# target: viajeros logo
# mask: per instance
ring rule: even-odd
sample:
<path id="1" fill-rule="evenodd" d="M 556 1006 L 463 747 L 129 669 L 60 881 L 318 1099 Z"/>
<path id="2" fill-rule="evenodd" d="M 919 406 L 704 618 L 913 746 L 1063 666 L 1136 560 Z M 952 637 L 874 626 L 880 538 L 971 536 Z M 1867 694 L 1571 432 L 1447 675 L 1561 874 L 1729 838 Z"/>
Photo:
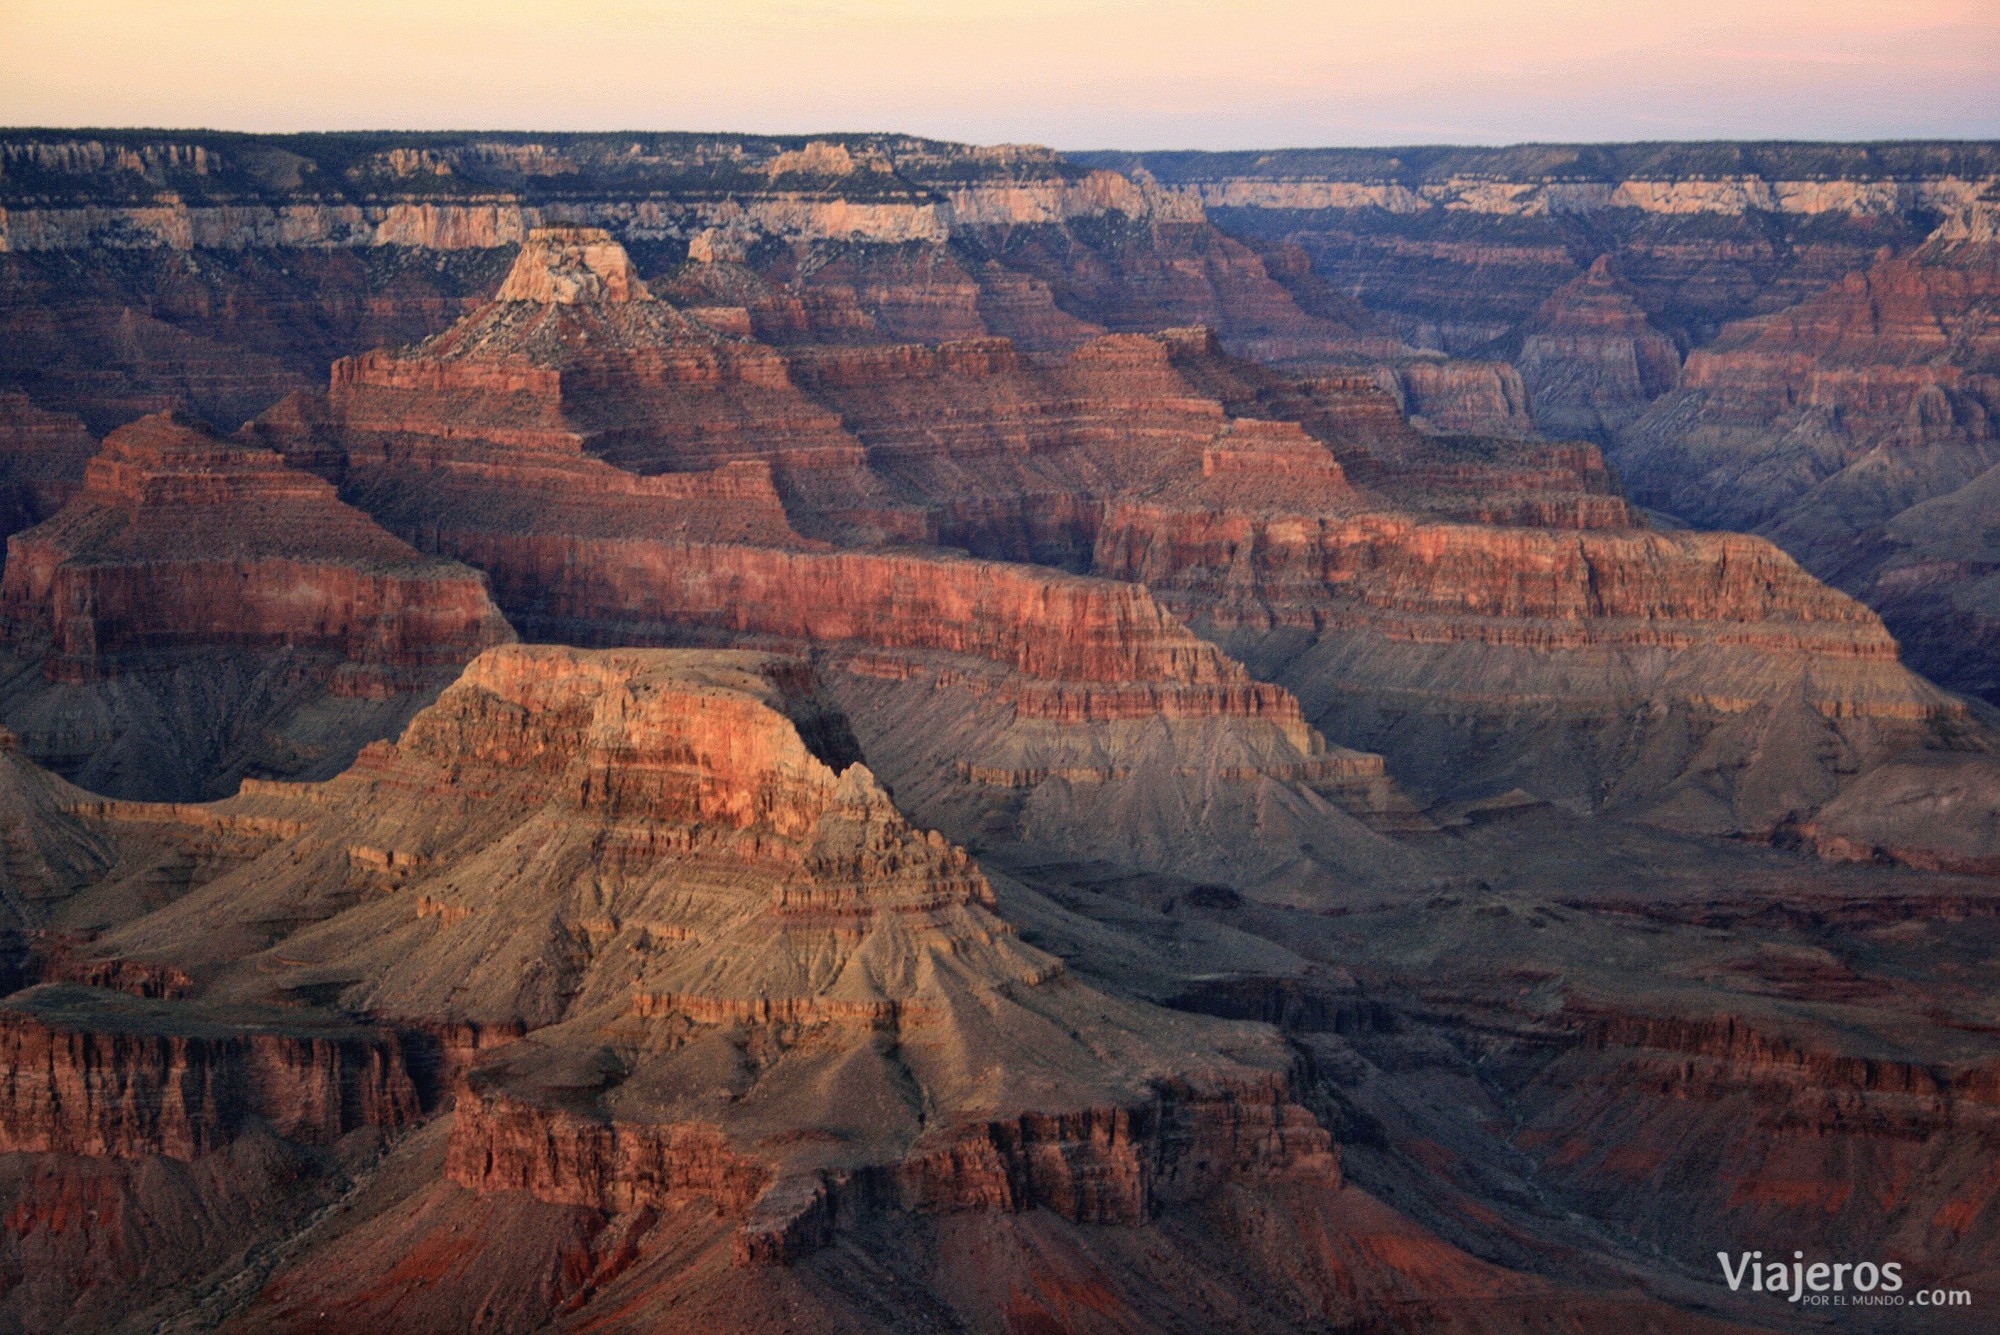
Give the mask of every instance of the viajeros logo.
<path id="1" fill-rule="evenodd" d="M 1794 1251 L 1789 1260 L 1767 1259 L 1764 1252 L 1716 1253 L 1725 1281 L 1732 1292 L 1767 1293 L 1802 1305 L 1855 1307 L 1878 1306 L 1971 1307 L 1972 1293 L 1967 1289 L 1923 1288 L 1906 1291 L 1901 1262 L 1840 1262 L 1808 1261 L 1803 1251 Z"/>

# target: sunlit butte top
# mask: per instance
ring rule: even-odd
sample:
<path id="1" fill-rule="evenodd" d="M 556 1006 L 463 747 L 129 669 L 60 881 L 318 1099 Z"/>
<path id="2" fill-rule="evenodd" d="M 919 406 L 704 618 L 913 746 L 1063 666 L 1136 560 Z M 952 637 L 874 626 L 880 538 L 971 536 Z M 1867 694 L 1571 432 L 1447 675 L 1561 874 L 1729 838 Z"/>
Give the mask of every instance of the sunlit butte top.
<path id="1" fill-rule="evenodd" d="M 1992 137 L 2000 134 L 2000 11 L 1991 0 L 1686 0 L 1660 7 L 1619 0 L 849 0 L 605 0 L 578 6 L 539 0 L 181 0 L 9 0 L 0 48 L 0 122 L 22 125 L 137 125 L 274 130 L 366 128 L 713 129 L 777 132 L 883 128 L 980 142 L 1035 141 L 1062 147 L 1218 147 L 1551 139 Z"/>

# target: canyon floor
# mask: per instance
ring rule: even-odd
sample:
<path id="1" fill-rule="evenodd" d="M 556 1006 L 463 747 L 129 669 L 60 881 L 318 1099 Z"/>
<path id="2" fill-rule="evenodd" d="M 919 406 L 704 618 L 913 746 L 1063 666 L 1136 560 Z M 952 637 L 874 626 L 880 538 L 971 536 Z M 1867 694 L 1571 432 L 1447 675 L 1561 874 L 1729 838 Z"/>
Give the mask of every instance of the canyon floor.
<path id="1" fill-rule="evenodd" d="M 2000 1286 L 2000 743 L 1986 614 L 1995 182 L 1991 146 L 1705 145 L 1244 155 L 1062 155 L 881 136 L 73 136 L 6 131 L 0 150 L 0 1332 L 1483 1332 L 1986 1331 Z M 1900 1270 L 1899 1304 L 1793 1302 L 1717 1264 L 1752 1254 Z"/>

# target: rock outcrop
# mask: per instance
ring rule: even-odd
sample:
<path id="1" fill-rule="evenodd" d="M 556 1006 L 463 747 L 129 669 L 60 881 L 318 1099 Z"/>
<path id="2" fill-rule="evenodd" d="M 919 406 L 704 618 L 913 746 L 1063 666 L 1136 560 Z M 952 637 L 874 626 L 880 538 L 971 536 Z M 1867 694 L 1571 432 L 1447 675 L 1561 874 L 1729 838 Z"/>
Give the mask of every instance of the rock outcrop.
<path id="1" fill-rule="evenodd" d="M 11 681 L 5 708 L 31 754 L 78 764 L 89 780 L 132 795 L 177 796 L 207 793 L 257 762 L 236 748 L 246 742 L 286 772 L 280 749 L 256 739 L 260 729 L 291 730 L 313 747 L 356 748 L 369 739 L 370 716 L 413 710 L 425 692 L 486 646 L 513 637 L 475 570 L 412 549 L 336 498 L 334 488 L 267 449 L 223 442 L 195 420 L 161 413 L 119 429 L 88 465 L 82 485 L 54 517 L 11 538 L 1 597 L 10 653 L 40 668 Z M 204 733 L 242 729 L 251 736 L 204 753 L 152 733 L 181 706 L 191 673 L 246 717 L 212 721 Z M 79 724 L 104 730 L 86 739 L 67 735 Z M 294 771 L 328 759 L 307 754 L 294 761 Z M 343 711 L 363 735 L 341 736 Z"/>
<path id="2" fill-rule="evenodd" d="M 1028 357 L 1006 340 L 785 350 L 711 332 L 642 290 L 620 301 L 606 291 L 587 301 L 496 301 L 423 346 L 341 363 L 328 398 L 267 416 L 250 433 L 325 474 L 397 534 L 488 570 L 501 604 L 530 635 L 587 643 L 745 643 L 834 649 L 831 687 L 914 810 L 968 841 L 995 827 L 1101 856 L 1101 830 L 1139 818 L 1111 792 L 1167 770 L 1326 784 L 1355 815 L 1380 823 L 1399 805 L 1364 755 L 1378 750 L 1435 797 L 1522 786 L 1581 808 L 1643 812 L 1691 828 L 1764 837 L 1809 816 L 1856 772 L 1907 748 L 1982 748 L 1965 709 L 1902 670 L 1880 622 L 1756 539 L 1643 531 L 1593 447 L 1417 432 L 1375 374 L 1293 376 L 1235 358 L 1206 330 L 1102 336 L 1063 356 Z M 647 456 L 634 442 L 665 417 L 735 421 L 746 398 L 730 377 L 658 379 L 651 368 L 691 347 L 768 367 L 761 380 L 824 415 L 820 446 L 786 458 L 767 435 L 709 433 L 704 472 L 638 478 L 610 462 Z M 1157 612 L 1138 586 L 1306 702 L 1306 716 L 1189 646 L 1162 657 L 1146 647 Z M 886 532 L 1115 578 L 1128 589 L 927 554 L 828 549 L 802 532 L 852 543 Z M 1133 733 L 1147 717 L 1184 733 L 1146 761 Z M 547 244 L 524 251 L 510 284 L 549 289 L 525 267 L 558 263 Z M 570 408 L 560 384 L 588 362 L 596 388 Z M 942 688 L 959 700 L 953 725 L 924 701 Z M 1252 879 L 1287 878 L 1282 858 Z M 1353 841 L 1301 835 L 1316 850 Z M 618 423 L 593 436 L 576 418 Z"/>
<path id="3" fill-rule="evenodd" d="M 1684 385 L 1627 429 L 1617 449 L 1620 465 L 1641 500 L 1700 522 L 1756 529 L 1769 535 L 1817 573 L 1878 607 L 1908 647 L 1912 662 L 1951 686 L 1987 694 L 1995 688 L 1987 661 L 1999 612 L 1985 587 L 1994 568 L 1980 511 L 2000 449 L 1992 422 L 2000 403 L 2000 350 L 1986 313 L 2000 287 L 2000 245 L 1938 239 L 1910 258 L 1885 258 L 1799 306 L 1729 328 L 1713 345 L 1691 354 Z"/>
<path id="4" fill-rule="evenodd" d="M 1284 785 L 1299 822 L 1330 827 L 1301 841 L 1358 866 L 1357 838 L 1385 852 L 1343 806 L 1369 821 L 1406 814 L 1379 762 L 1326 742 L 1302 723 L 1295 703 L 1193 638 L 1136 586 L 929 551 L 836 550 L 800 531 L 857 541 L 885 533 L 953 542 L 990 555 L 1088 565 L 1104 493 L 1182 470 L 1218 469 L 1237 485 L 1268 490 L 1301 482 L 1337 504 L 1347 490 L 1340 466 L 1312 436 L 1290 423 L 1238 423 L 1183 381 L 1161 339 L 1103 337 L 1050 366 L 1033 363 L 1004 341 L 786 352 L 736 337 L 697 332 L 671 304 L 640 294 L 624 302 L 495 302 L 425 345 L 339 363 L 327 399 L 296 401 L 254 423 L 248 435 L 341 482 L 344 494 L 408 541 L 484 568 L 502 608 L 530 636 L 585 644 L 676 643 L 778 645 L 827 653 L 830 687 L 926 818 L 967 840 L 1042 822 L 1046 836 L 1157 863 L 1164 847 L 1206 847 L 1223 864 L 1241 854 L 1221 832 L 1248 818 L 1263 783 Z M 751 400 L 732 378 L 660 378 L 653 369 L 688 349 L 762 367 L 761 385 L 820 415 L 817 444 L 727 427 Z M 620 466 L 669 448 L 654 425 L 671 415 L 726 424 L 703 439 L 705 471 L 638 476 Z M 1174 800 L 1134 822 L 1105 820 L 1102 810 L 1164 789 Z M 571 410 L 560 385 L 587 361 L 599 379 Z M 1248 874 L 1265 880 L 1301 864 L 1294 845 Z M 595 436 L 574 427 L 585 412 L 622 424 Z M 1195 795 L 1218 779 L 1232 796 L 1225 806 Z M 936 716 L 937 699 L 956 700 L 954 722 Z"/>
<path id="5" fill-rule="evenodd" d="M 1679 381 L 1680 353 L 1671 341 L 1651 327 L 1644 313 L 1614 277 L 1608 256 L 1599 256 L 1587 273 L 1561 287 L 1519 328 L 1520 347 L 1513 359 L 1529 391 L 1535 425 L 1549 434 L 1606 442 Z"/>
<path id="6" fill-rule="evenodd" d="M 15 994 L 0 1011 L 0 1047 L 7 1074 L 0 1096 L 0 1146 L 5 1152 L 133 1159 L 155 1156 L 189 1160 L 227 1145 L 252 1118 L 288 1140 L 326 1144 L 362 1127 L 393 1129 L 417 1118 L 418 1100 L 394 1038 L 346 1026 L 286 1028 L 243 1016 L 208 1016 L 171 1002 L 151 1003 L 91 988 L 54 983 Z"/>
<path id="7" fill-rule="evenodd" d="M 1596 437 L 1676 403 L 1741 348 L 1714 323 L 1782 304 L 1979 177 L 1981 150 L 1610 149 L 1360 155 L 1304 182 L 1285 153 L 1211 181 L 884 136 L 238 136 L 39 133 L 0 141 L 0 330 L 58 332 L 34 365 L 0 337 L 0 382 L 27 386 L 0 469 L 27 521 L 7 570 L 0 774 L 0 1326 L 40 1329 L 759 1331 L 817 1328 L 1718 1331 L 1777 1310 L 1713 1282 L 1715 1247 L 1877 1248 L 1931 1283 L 2000 1279 L 1992 1155 L 1997 750 L 1985 712 L 1907 672 L 1884 622 L 1758 537 L 1673 529 L 1628 502 L 1597 444 L 1534 437 L 1529 417 Z M 1969 434 L 1984 353 L 1972 209 L 1913 261 L 1884 260 L 1842 310 L 1799 308 L 1795 344 L 1863 368 L 1830 416 L 1868 427 L 1914 367 Z M 1855 549 L 1915 591 L 1979 560 L 1990 508 L 1975 485 L 1896 512 L 1869 544 L 1940 541 L 1923 563 Z M 84 468 L 87 431 L 155 394 L 218 416 L 320 373 L 227 440 L 180 416 L 124 426 Z M 1753 340 L 1766 382 L 1791 373 L 1771 321 Z"/>
<path id="8" fill-rule="evenodd" d="M 1234 1174 L 1287 1173 L 1331 1186 L 1338 1173 L 1323 1131 L 1288 1098 L 1289 1058 L 1253 1031 L 1117 1001 L 1075 981 L 995 914 L 992 887 L 966 853 L 907 823 L 864 765 L 820 760 L 793 719 L 814 719 L 804 664 L 746 653 L 519 648 L 486 653 L 402 737 L 325 786 L 259 785 L 220 810 L 294 828 L 263 856 L 99 942 L 99 953 L 182 965 L 220 1005 L 280 988 L 310 994 L 338 978 L 344 1008 L 409 1023 L 526 1024 L 527 1036 L 480 1059 L 461 1090 L 445 1172 L 462 1185 L 624 1214 L 700 1195 L 742 1222 L 739 1263 L 784 1262 L 823 1244 L 835 1222 L 880 1210 L 1054 1209 L 1078 1221 L 1135 1223 Z M 281 903 L 294 929 L 259 951 L 255 933 Z M 390 871 L 358 904 L 349 886 Z M 165 1053 L 157 1063 L 177 1072 L 191 1062 Z"/>
<path id="9" fill-rule="evenodd" d="M 222 442 L 194 421 L 167 414 L 148 417 L 113 434 L 87 468 L 83 486 L 51 521 L 11 539 L 2 599 L 20 637 L 45 631 L 53 641 L 48 671 L 59 680 L 113 672 L 136 655 L 184 643 L 320 647 L 353 666 L 338 685 L 355 693 L 396 688 L 396 672 L 457 665 L 508 634 L 474 572 L 412 551 L 337 499 L 329 483 L 292 469 L 275 452 Z"/>

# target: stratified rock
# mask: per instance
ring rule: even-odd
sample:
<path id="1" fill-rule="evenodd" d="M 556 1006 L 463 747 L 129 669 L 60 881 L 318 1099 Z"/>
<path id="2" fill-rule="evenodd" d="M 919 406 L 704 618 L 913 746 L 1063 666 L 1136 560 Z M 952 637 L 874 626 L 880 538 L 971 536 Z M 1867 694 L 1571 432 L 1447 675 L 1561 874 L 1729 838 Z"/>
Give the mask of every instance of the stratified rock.
<path id="1" fill-rule="evenodd" d="M 1429 429 L 1441 432 L 1526 434 L 1534 429 L 1529 414 L 1529 396 L 1518 371 L 1504 362 L 1433 358 L 1398 360 L 1382 368 L 1377 377 L 1396 395 L 1406 414 Z"/>
<path id="2" fill-rule="evenodd" d="M 1605 441 L 1643 412 L 1649 402 L 1677 386 L 1681 358 L 1672 341 L 1652 328 L 1643 312 L 1613 275 L 1608 255 L 1599 257 L 1586 274 L 1562 286 L 1521 326 L 1519 351 L 1514 360 L 1528 389 L 1535 426 L 1549 434 Z"/>
<path id="3" fill-rule="evenodd" d="M 173 795 L 201 792 L 250 759 L 226 742 L 218 754 L 174 756 L 170 740 L 147 736 L 185 684 L 172 678 L 198 659 L 216 691 L 250 682 L 233 706 L 254 713 L 231 726 L 295 728 L 306 743 L 356 747 L 369 738 L 340 739 L 336 719 L 298 717 L 329 697 L 354 700 L 353 719 L 414 708 L 421 693 L 486 646 L 512 637 L 475 571 L 416 552 L 337 499 L 333 487 L 265 449 L 222 442 L 194 420 L 163 413 L 119 429 L 88 466 L 83 485 L 51 520 L 12 537 L 0 600 L 13 653 L 41 663 L 43 683 L 17 678 L 6 708 L 32 754 L 60 757 L 77 744 L 63 734 L 79 726 L 102 728 L 78 759 L 92 780 L 126 792 Z M 150 744 L 169 751 L 150 763 L 141 753 Z"/>
<path id="4" fill-rule="evenodd" d="M 1029 357 L 1004 340 L 790 350 L 777 360 L 786 393 L 823 406 L 843 445 L 786 464 L 759 438 L 713 434 L 715 472 L 657 478 L 680 489 L 639 497 L 632 475 L 605 466 L 552 402 L 517 397 L 572 373 L 579 347 L 618 346 L 595 397 L 633 422 L 733 414 L 744 398 L 729 379 L 656 384 L 646 367 L 684 346 L 722 347 L 659 300 L 495 303 L 422 347 L 344 362 L 326 405 L 269 416 L 254 433 L 332 477 L 394 532 L 488 569 L 503 605 L 532 635 L 581 642 L 742 642 L 835 647 L 831 689 L 912 809 L 964 839 L 1007 838 L 1104 857 L 1104 830 L 1124 829 L 1116 859 L 1162 866 L 1171 828 L 1202 809 L 1201 829 L 1257 825 L 1257 784 L 1323 783 L 1324 794 L 1285 796 L 1286 826 L 1323 820 L 1314 804 L 1329 794 L 1368 820 L 1398 819 L 1372 750 L 1437 797 L 1524 787 L 1584 808 L 1644 812 L 1683 827 L 1764 837 L 1808 816 L 1858 770 L 1908 748 L 1984 746 L 1964 709 L 1900 669 L 1879 622 L 1756 540 L 1642 531 L 1593 446 L 1417 432 L 1373 372 L 1294 377 L 1230 357 L 1206 330 L 1099 337 L 1063 356 Z M 828 552 L 792 533 L 770 498 L 749 514 L 728 470 L 792 469 L 776 500 L 801 529 L 850 541 L 888 531 L 1143 584 L 1201 630 L 1305 699 L 1309 720 L 1353 749 L 1269 729 L 1289 712 L 1161 659 L 1108 670 L 1073 657 L 1076 646 L 1141 632 L 1151 612 L 1100 613 L 1125 595 L 920 553 Z M 1230 802 L 1127 799 L 1174 772 L 1227 777 Z M 1349 830 L 1283 842 L 1317 852 L 1357 843 Z M 1280 856 L 1251 875 L 1273 886 L 1304 866 Z M 1080 637 L 1052 658 L 1044 618 Z M 1139 742 L 1149 713 L 1183 735 Z M 778 357 L 737 338 L 730 356 Z M 922 661 L 942 652 L 986 665 Z"/>
<path id="5" fill-rule="evenodd" d="M 1328 744 L 1300 722 L 1295 706 L 1189 635 L 1136 587 L 929 551 L 835 551 L 796 532 L 935 536 L 990 554 L 1087 564 L 1104 493 L 1207 467 L 1262 491 L 1303 485 L 1335 504 L 1348 493 L 1339 464 L 1303 429 L 1288 423 L 1237 423 L 1180 379 L 1162 340 L 1132 335 L 1099 338 L 1052 366 L 1036 365 L 1003 340 L 791 352 L 698 331 L 666 302 L 643 296 L 572 304 L 498 300 L 424 346 L 339 363 L 327 400 L 295 400 L 255 423 L 248 435 L 341 482 L 347 496 L 400 536 L 485 568 L 501 605 L 529 636 L 575 643 L 744 643 L 826 651 L 829 686 L 923 816 L 962 838 L 1021 837 L 1025 825 L 1081 854 L 1157 862 L 1173 847 L 1262 881 L 1306 873 L 1305 845 L 1350 868 L 1394 855 L 1355 818 L 1405 820 L 1410 813 L 1374 758 Z M 831 423 L 818 445 L 775 450 L 785 437 L 718 429 L 705 438 L 709 470 L 639 477 L 594 455 L 624 455 L 573 429 L 559 386 L 602 348 L 601 383 L 575 410 L 620 415 L 634 435 L 668 420 L 740 420 L 746 392 L 730 378 L 660 380 L 654 370 L 690 348 L 766 367 L 765 380 Z M 1319 828 L 1263 853 L 1226 833 L 1254 821 L 1266 784 L 1280 785 L 1286 827 Z M 531 249 L 521 266 L 553 262 Z"/>
<path id="6" fill-rule="evenodd" d="M 1665 397 L 1627 431 L 1617 451 L 1620 465 L 1640 499 L 1696 520 L 1764 531 L 1817 573 L 1878 607 L 1908 647 L 1912 662 L 1948 685 L 1988 694 L 1995 690 L 1989 651 L 2000 639 L 2000 607 L 1988 587 L 1995 568 L 1982 508 L 2000 452 L 1993 421 L 2000 405 L 2000 347 L 1986 313 L 2000 289 L 2000 244 L 1957 238 L 1950 222 L 1915 256 L 1880 260 L 1798 307 L 1728 328 L 1715 344 L 1691 355 L 1682 391 Z"/>
<path id="7" fill-rule="evenodd" d="M 738 1263 L 786 1262 L 824 1243 L 834 1225 L 882 1210 L 1053 1209 L 1075 1220 L 1133 1223 L 1234 1177 L 1276 1174 L 1331 1185 L 1337 1172 L 1323 1131 L 1288 1099 L 1289 1055 L 1253 1030 L 1120 1001 L 1077 982 L 995 915 L 993 889 L 965 852 L 909 824 L 862 764 L 836 770 L 812 753 L 791 717 L 809 715 L 803 665 L 751 653 L 508 648 L 486 653 L 395 744 L 372 747 L 352 771 L 323 786 L 259 784 L 219 810 L 297 828 L 263 856 L 99 942 L 98 953 L 182 965 L 220 1001 L 341 984 L 345 1008 L 416 1023 L 526 1024 L 527 1036 L 480 1059 L 461 1090 L 446 1170 L 459 1184 L 618 1213 L 702 1196 L 743 1223 Z M 259 927 L 279 917 L 299 928 L 259 951 Z M 351 886 L 388 871 L 358 903 Z"/>
<path id="8" fill-rule="evenodd" d="M 155 1002 L 68 984 L 50 984 L 13 995 L 0 1010 L 0 1050 L 7 1074 L 0 1086 L 0 1148 L 9 1153 L 52 1153 L 105 1158 L 166 1157 L 187 1160 L 222 1147 L 253 1120 L 289 1140 L 328 1144 L 361 1127 L 392 1129 L 417 1118 L 418 1101 L 394 1038 L 340 1024 L 286 1026 L 243 1015 L 212 1015 L 179 1003 Z"/>
<path id="9" fill-rule="evenodd" d="M 0 393 L 0 540 L 51 516 L 82 482 L 85 466 L 97 447 L 77 417 L 41 411 L 22 393 Z"/>
<path id="10" fill-rule="evenodd" d="M 11 539 L 3 598 L 22 635 L 45 629 L 53 638 L 52 677 L 73 679 L 108 672 L 147 650 L 186 644 L 228 643 L 322 647 L 355 665 L 342 684 L 359 693 L 393 687 L 395 671 L 457 665 L 508 634 L 472 571 L 414 552 L 336 498 L 330 484 L 288 467 L 275 452 L 222 442 L 195 421 L 163 413 L 116 431 L 88 467 L 83 487 L 52 521 Z"/>

